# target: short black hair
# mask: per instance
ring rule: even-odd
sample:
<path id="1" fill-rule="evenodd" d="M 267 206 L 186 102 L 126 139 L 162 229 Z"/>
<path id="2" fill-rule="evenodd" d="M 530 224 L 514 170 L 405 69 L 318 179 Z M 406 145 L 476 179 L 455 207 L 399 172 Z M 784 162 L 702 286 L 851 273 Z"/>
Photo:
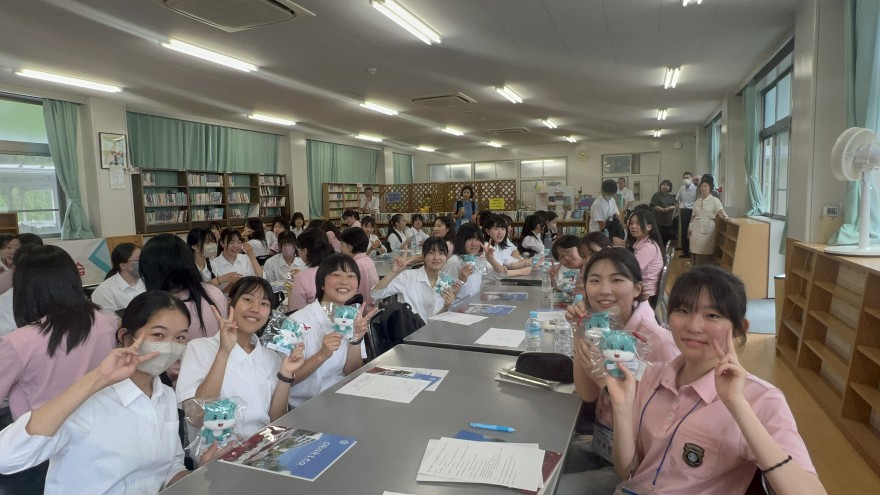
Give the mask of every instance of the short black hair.
<path id="1" fill-rule="evenodd" d="M 673 186 L 672 182 L 670 180 L 666 179 L 665 179 L 661 181 L 660 186 L 664 185 L 665 184 L 669 186 L 670 191 L 672 190 Z"/>
<path id="2" fill-rule="evenodd" d="M 693 177 L 693 174 L 689 171 L 685 171 L 682 175 L 683 178 L 685 175 Z"/>
<path id="3" fill-rule="evenodd" d="M 471 195 L 471 199 L 475 198 L 474 197 L 474 191 L 473 187 L 469 185 L 466 185 L 461 188 L 461 195 L 463 196 L 464 191 L 466 190 L 470 191 Z"/>
<path id="4" fill-rule="evenodd" d="M 306 261 L 309 267 L 317 267 L 328 257 L 334 253 L 328 237 L 323 230 L 315 228 L 316 229 L 308 229 L 301 234 L 296 239 L 296 243 L 297 247 L 306 250 L 308 259 Z"/>
<path id="5" fill-rule="evenodd" d="M 276 300 L 270 283 L 261 277 L 253 276 L 247 276 L 239 279 L 230 287 L 229 294 L 229 307 L 232 308 L 239 300 L 243 296 L 247 294 L 253 294 L 258 291 L 262 292 L 264 298 L 270 301 L 272 309 L 274 309 Z M 257 333 L 261 333 L 265 326 Z"/>
<path id="6" fill-rule="evenodd" d="M 602 250 L 591 256 L 584 272 L 584 285 L 587 282 L 592 266 L 600 261 L 605 260 L 611 262 L 620 273 L 635 284 L 642 282 L 642 274 L 640 266 L 634 254 L 626 248 L 620 247 L 611 247 Z M 647 299 L 643 288 L 636 300 L 643 301 Z"/>
<path id="7" fill-rule="evenodd" d="M 747 305 L 747 297 L 745 287 L 741 279 L 719 267 L 709 265 L 695 267 L 681 275 L 676 281 L 671 290 L 669 298 L 669 312 L 682 308 L 695 311 L 703 293 L 708 296 L 720 315 L 732 322 L 734 338 L 740 347 L 745 345 L 747 337 L 745 321 Z"/>
<path id="8" fill-rule="evenodd" d="M 338 270 L 348 271 L 352 272 L 356 275 L 359 285 L 360 281 L 360 272 L 356 262 L 352 257 L 342 253 L 337 253 L 328 257 L 321 262 L 316 273 L 315 288 L 316 286 L 316 300 L 320 302 L 323 299 L 325 278 L 332 273 Z"/>
<path id="9" fill-rule="evenodd" d="M 182 313 L 186 319 L 188 327 L 191 323 L 191 315 L 183 302 L 168 292 L 159 290 L 149 290 L 138 295 L 130 301 L 122 316 L 120 330 L 117 334 L 117 344 L 126 345 L 121 336 L 130 336 L 134 341 L 135 333 L 146 324 L 155 313 L 164 310 L 173 310 Z"/>
<path id="10" fill-rule="evenodd" d="M 283 245 L 288 244 L 296 246 L 296 240 L 297 236 L 293 232 L 289 231 L 285 231 L 278 235 L 277 240 L 279 250 Z"/>
<path id="11" fill-rule="evenodd" d="M 298 211 L 293 213 L 291 217 L 290 224 L 291 227 L 295 226 L 295 223 L 297 219 L 303 220 L 303 224 L 305 224 L 305 219 L 303 213 Z"/>
<path id="12" fill-rule="evenodd" d="M 461 225 L 455 235 L 454 248 L 454 254 L 460 255 L 467 254 L 465 247 L 467 241 L 471 239 L 477 239 L 481 244 L 483 240 L 482 234 L 478 226 L 472 223 L 466 223 Z"/>
<path id="13" fill-rule="evenodd" d="M 20 248 L 27 246 L 34 245 L 44 245 L 42 238 L 38 235 L 33 233 L 22 233 L 16 236 L 20 243 Z"/>
<path id="14" fill-rule="evenodd" d="M 135 250 L 140 248 L 132 243 L 121 243 L 114 248 L 111 254 L 111 270 L 106 273 L 105 280 L 118 274 L 120 265 L 124 263 L 128 262 Z"/>
<path id="15" fill-rule="evenodd" d="M 602 182 L 601 188 L 601 192 L 607 194 L 616 194 L 618 189 L 616 181 L 612 179 L 607 179 Z"/>
<path id="16" fill-rule="evenodd" d="M 580 246 L 587 246 L 590 244 L 594 244 L 598 245 L 602 249 L 612 247 L 612 243 L 607 235 L 606 236 L 603 232 L 595 231 L 586 234 L 580 241 Z"/>
<path id="17" fill-rule="evenodd" d="M 551 252 L 555 260 L 559 261 L 558 249 L 565 249 L 576 248 L 580 246 L 580 240 L 577 236 L 573 235 L 562 235 L 554 241 L 551 248 Z"/>
<path id="18" fill-rule="evenodd" d="M 342 232 L 339 240 L 351 246 L 352 250 L 354 254 L 365 253 L 369 247 L 369 237 L 362 228 L 354 227 L 349 227 Z"/>
<path id="19" fill-rule="evenodd" d="M 217 240 L 212 232 L 208 229 L 194 228 L 188 232 L 186 241 L 187 245 L 193 248 L 197 247 L 199 251 L 201 251 L 205 242 L 217 242 Z"/>
<path id="20" fill-rule="evenodd" d="M 445 239 L 437 236 L 432 236 L 425 240 L 422 246 L 422 253 L 423 257 L 427 255 L 430 251 L 435 249 L 440 252 L 449 257 L 448 247 L 447 243 Z"/>
<path id="21" fill-rule="evenodd" d="M 449 242 L 454 242 L 455 238 L 455 232 L 454 223 L 449 215 L 443 215 L 441 216 L 437 216 L 434 221 L 435 225 L 438 220 L 445 225 L 447 229 L 447 233 L 444 239 Z"/>
<path id="22" fill-rule="evenodd" d="M 350 209 L 345 209 L 342 215 L 343 220 L 344 219 L 349 217 L 353 217 L 357 220 L 361 219 L 360 218 L 360 216 L 358 212 L 354 210 Z"/>
<path id="23" fill-rule="evenodd" d="M 370 186 L 365 186 L 364 189 L 364 191 L 373 191 L 372 187 Z"/>
<path id="24" fill-rule="evenodd" d="M 233 228 L 226 228 L 220 232 L 220 239 L 218 239 L 218 256 L 222 253 L 224 249 L 224 245 L 228 245 L 230 241 L 234 240 L 236 238 L 243 243 L 244 241 L 242 234 L 237 229 Z"/>
<path id="25" fill-rule="evenodd" d="M 376 227 L 376 223 L 373 217 L 368 215 L 366 215 L 360 220 L 361 222 L 362 227 L 366 226 L 367 225 L 371 225 L 375 228 Z"/>
<path id="26" fill-rule="evenodd" d="M 270 224 L 273 229 L 276 224 L 280 224 L 283 226 L 284 230 L 288 230 L 290 227 L 290 225 L 286 219 L 280 216 L 275 216 Z"/>

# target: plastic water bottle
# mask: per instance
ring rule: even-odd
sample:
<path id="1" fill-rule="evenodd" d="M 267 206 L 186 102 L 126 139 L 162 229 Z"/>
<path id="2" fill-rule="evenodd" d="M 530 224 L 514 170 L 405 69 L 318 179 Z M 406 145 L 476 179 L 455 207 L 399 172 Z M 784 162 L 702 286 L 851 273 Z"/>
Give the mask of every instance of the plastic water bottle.
<path id="1" fill-rule="evenodd" d="M 422 254 L 421 251 L 421 247 L 418 236 L 414 235 L 412 238 L 411 243 L 411 250 L 412 256 L 417 256 Z"/>
<path id="2" fill-rule="evenodd" d="M 565 318 L 558 318 L 555 325 L 554 342 L 554 352 L 560 354 L 571 356 L 572 354 L 572 327 Z"/>
<path id="3" fill-rule="evenodd" d="M 538 319 L 537 311 L 531 311 L 529 319 L 527 319 L 525 324 L 526 346 L 528 351 L 540 351 L 541 349 L 542 333 L 540 321 Z"/>

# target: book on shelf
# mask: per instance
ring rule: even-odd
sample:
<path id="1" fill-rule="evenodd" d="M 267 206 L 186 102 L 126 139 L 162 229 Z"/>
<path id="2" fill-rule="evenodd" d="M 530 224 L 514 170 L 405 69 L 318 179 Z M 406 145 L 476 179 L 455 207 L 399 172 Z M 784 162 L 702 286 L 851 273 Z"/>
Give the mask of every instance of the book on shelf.
<path id="1" fill-rule="evenodd" d="M 260 186 L 260 194 L 264 196 L 281 196 L 283 192 L 280 188 L 272 186 Z"/>
<path id="2" fill-rule="evenodd" d="M 203 209 L 192 209 L 192 221 L 220 220 L 223 219 L 224 208 L 207 208 Z"/>
<path id="3" fill-rule="evenodd" d="M 221 462 L 310 481 L 314 481 L 320 476 L 358 442 L 355 438 L 275 425 L 269 425 L 223 456 Z"/>
<path id="4" fill-rule="evenodd" d="M 249 176 L 244 176 L 240 175 L 238 176 L 230 175 L 226 175 L 226 181 L 227 187 L 239 187 L 243 188 L 246 187 L 250 187 L 251 184 Z"/>
<path id="5" fill-rule="evenodd" d="M 222 176 L 219 174 L 199 174 L 187 173 L 187 182 L 189 186 L 222 187 Z"/>
<path id="6" fill-rule="evenodd" d="M 222 192 L 211 192 L 209 193 L 194 193 L 190 194 L 190 200 L 193 205 L 217 205 L 222 204 Z"/>
<path id="7" fill-rule="evenodd" d="M 271 186 L 282 187 L 286 185 L 286 176 L 268 176 L 260 175 L 259 178 L 259 185 L 264 186 Z"/>
<path id="8" fill-rule="evenodd" d="M 260 206 L 267 207 L 282 207 L 286 206 L 286 197 L 274 197 L 262 198 L 260 201 Z"/>
<path id="9" fill-rule="evenodd" d="M 250 197 L 249 193 L 237 192 L 227 192 L 227 202 L 231 204 L 236 203 L 250 203 Z"/>
<path id="10" fill-rule="evenodd" d="M 155 225 L 187 222 L 188 214 L 188 210 L 159 210 L 153 211 L 145 212 L 146 225 Z"/>
<path id="11" fill-rule="evenodd" d="M 142 184 L 145 186 L 156 186 L 156 174 L 152 172 L 142 172 L 141 177 L 142 175 Z"/>
<path id="12" fill-rule="evenodd" d="M 151 207 L 156 206 L 187 206 L 187 194 L 183 192 L 170 193 L 144 193 L 144 198 L 145 206 Z"/>

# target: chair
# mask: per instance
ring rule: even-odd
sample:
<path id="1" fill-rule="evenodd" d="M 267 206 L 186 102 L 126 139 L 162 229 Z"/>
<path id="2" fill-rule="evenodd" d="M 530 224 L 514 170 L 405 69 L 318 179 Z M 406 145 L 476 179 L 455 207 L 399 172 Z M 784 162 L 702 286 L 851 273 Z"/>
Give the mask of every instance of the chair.
<path id="1" fill-rule="evenodd" d="M 669 264 L 673 257 L 676 249 L 673 240 L 667 241 L 665 252 L 665 265 Z"/>
<path id="2" fill-rule="evenodd" d="M 265 255 L 263 256 L 256 256 L 257 261 L 260 266 L 264 266 L 264 265 L 268 259 L 272 257 L 274 255 Z"/>
<path id="3" fill-rule="evenodd" d="M 668 279 L 668 273 L 669 265 L 668 263 L 664 265 L 662 270 L 656 293 L 657 297 L 657 301 L 655 309 L 655 315 L 659 324 L 664 327 L 667 327 L 668 321 L 668 300 L 669 296 L 666 287 Z"/>

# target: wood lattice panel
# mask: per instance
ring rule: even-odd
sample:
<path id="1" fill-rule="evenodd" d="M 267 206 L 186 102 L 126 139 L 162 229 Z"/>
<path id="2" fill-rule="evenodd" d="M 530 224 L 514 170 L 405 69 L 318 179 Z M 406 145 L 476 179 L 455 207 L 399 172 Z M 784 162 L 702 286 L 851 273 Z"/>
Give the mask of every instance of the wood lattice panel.
<path id="1" fill-rule="evenodd" d="M 383 206 L 381 211 L 390 213 L 403 212 L 410 212 L 417 211 L 417 208 L 413 210 L 414 204 L 411 184 L 391 184 L 389 185 L 383 185 L 379 186 L 379 190 Z M 387 193 L 394 192 L 400 193 L 401 198 L 399 203 L 391 204 L 386 204 Z"/>

